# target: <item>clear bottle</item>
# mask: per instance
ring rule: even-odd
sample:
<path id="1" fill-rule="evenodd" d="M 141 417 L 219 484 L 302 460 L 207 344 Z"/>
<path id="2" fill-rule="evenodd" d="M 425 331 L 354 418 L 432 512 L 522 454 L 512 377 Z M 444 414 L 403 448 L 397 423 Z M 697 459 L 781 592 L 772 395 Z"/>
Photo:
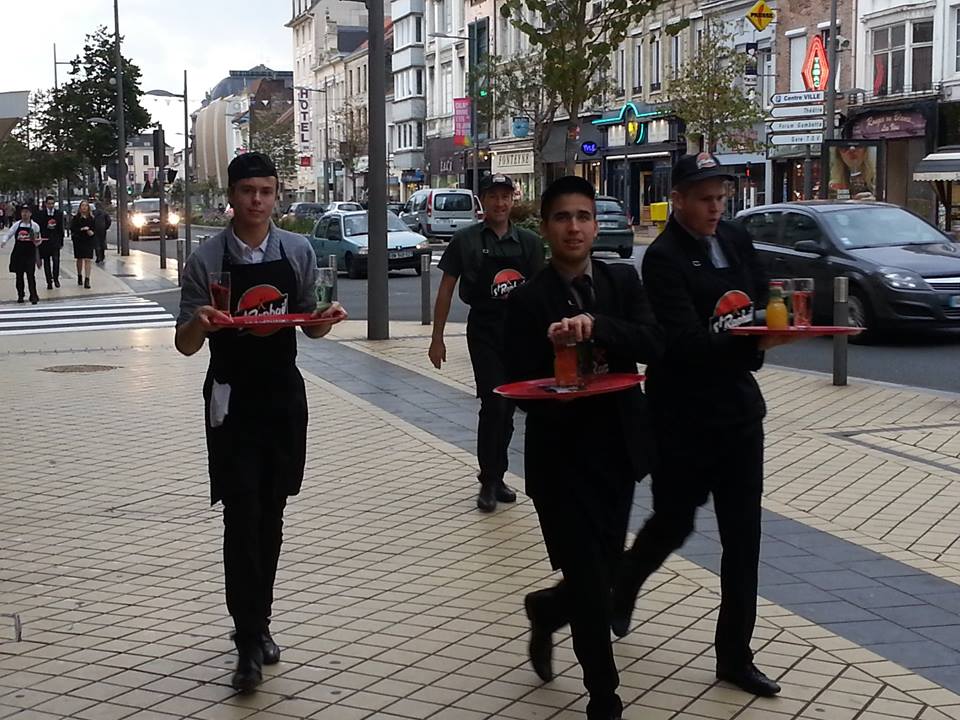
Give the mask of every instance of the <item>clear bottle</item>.
<path id="1" fill-rule="evenodd" d="M 766 324 L 769 329 L 785 329 L 789 327 L 789 321 L 788 312 L 783 295 L 783 284 L 779 282 L 770 282 L 769 293 L 769 300 L 766 309 Z"/>

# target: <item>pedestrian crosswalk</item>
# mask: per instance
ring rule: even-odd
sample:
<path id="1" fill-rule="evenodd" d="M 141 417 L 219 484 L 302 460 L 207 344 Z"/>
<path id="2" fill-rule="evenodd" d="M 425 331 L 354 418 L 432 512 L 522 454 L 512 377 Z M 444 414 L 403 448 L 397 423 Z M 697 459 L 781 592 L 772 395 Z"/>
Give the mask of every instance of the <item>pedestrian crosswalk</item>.
<path id="1" fill-rule="evenodd" d="M 94 298 L 80 300 L 44 301 L 37 305 L 7 305 L 0 307 L 0 335 L 16 335 L 103 330 L 172 327 L 175 323 L 174 317 L 157 303 L 132 295 Z"/>

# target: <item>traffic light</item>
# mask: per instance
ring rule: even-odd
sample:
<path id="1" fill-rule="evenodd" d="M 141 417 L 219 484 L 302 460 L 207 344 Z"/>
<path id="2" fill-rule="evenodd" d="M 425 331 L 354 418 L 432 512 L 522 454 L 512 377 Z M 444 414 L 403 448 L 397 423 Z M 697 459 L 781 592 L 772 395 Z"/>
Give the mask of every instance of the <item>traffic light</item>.
<path id="1" fill-rule="evenodd" d="M 153 154 L 154 166 L 158 168 L 163 167 L 165 163 L 165 146 L 164 133 L 162 127 L 159 127 L 154 130 L 152 135 L 153 147 Z"/>

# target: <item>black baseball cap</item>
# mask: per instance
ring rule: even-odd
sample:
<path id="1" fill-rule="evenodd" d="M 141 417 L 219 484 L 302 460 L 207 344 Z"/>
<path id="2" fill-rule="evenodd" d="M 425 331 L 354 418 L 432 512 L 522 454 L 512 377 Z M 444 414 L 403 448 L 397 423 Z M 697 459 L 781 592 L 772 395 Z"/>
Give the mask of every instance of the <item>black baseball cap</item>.
<path id="1" fill-rule="evenodd" d="M 273 177 L 278 178 L 277 170 L 272 160 L 264 154 L 256 152 L 249 152 L 236 157 L 228 164 L 228 185 L 232 187 L 240 180 L 256 177 Z"/>
<path id="2" fill-rule="evenodd" d="M 716 157 L 707 151 L 694 155 L 684 155 L 677 161 L 672 170 L 671 179 L 672 188 L 676 188 L 681 185 L 696 182 L 707 179 L 718 178 L 734 180 L 734 176 L 722 167 Z"/>
<path id="3" fill-rule="evenodd" d="M 484 177 L 480 182 L 479 193 L 481 195 L 495 188 L 505 188 L 515 192 L 515 187 L 513 181 L 509 176 L 499 173 L 495 173 Z"/>

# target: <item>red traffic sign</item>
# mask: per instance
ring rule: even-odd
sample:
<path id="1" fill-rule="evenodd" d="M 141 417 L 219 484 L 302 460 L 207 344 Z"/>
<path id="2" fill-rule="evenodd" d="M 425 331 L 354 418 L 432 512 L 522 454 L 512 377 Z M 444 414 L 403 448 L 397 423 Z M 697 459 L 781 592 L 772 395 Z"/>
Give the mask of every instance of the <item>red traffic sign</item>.
<path id="1" fill-rule="evenodd" d="M 805 86 L 810 91 L 822 91 L 827 88 L 830 78 L 830 70 L 826 51 L 821 35 L 815 35 L 809 40 L 807 52 L 801 71 Z"/>

